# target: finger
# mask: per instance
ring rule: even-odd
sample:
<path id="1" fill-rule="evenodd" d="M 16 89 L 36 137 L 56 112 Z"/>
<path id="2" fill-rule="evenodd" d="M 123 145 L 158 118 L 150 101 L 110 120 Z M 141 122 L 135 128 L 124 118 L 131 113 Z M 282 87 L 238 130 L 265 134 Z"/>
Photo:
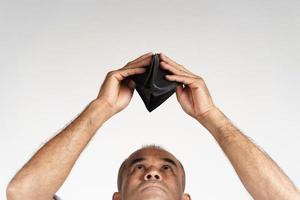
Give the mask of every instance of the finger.
<path id="1" fill-rule="evenodd" d="M 138 62 L 146 58 L 147 57 L 154 55 L 153 54 L 153 52 L 149 52 L 145 54 L 144 54 L 141 56 L 132 61 L 131 61 L 127 64 L 130 64 Z"/>
<path id="2" fill-rule="evenodd" d="M 198 87 L 198 82 L 202 81 L 201 80 L 200 78 L 196 78 L 183 75 L 166 75 L 166 79 L 171 81 L 175 81 L 180 83 L 184 83 L 182 84 L 189 86 L 190 88 L 194 88 Z"/>
<path id="3" fill-rule="evenodd" d="M 128 64 L 121 69 L 135 68 L 138 68 L 150 66 L 152 58 L 152 56 L 147 56 L 149 57 L 146 57 L 143 59 L 137 62 Z"/>
<path id="4" fill-rule="evenodd" d="M 196 78 L 197 76 L 193 74 L 188 73 L 184 71 L 174 67 L 171 65 L 163 61 L 161 62 L 160 63 L 161 68 L 167 70 L 176 75 L 183 75 L 191 77 L 195 77 Z"/>
<path id="5" fill-rule="evenodd" d="M 180 85 L 181 86 L 177 86 L 176 89 L 176 93 L 177 97 L 180 97 L 184 89 L 184 87 Z"/>
<path id="6" fill-rule="evenodd" d="M 188 72 L 191 73 L 191 72 L 184 67 L 173 60 L 164 54 L 162 53 L 160 53 L 160 57 L 162 61 L 164 61 L 177 68 L 187 72 L 188 74 Z"/>
<path id="7" fill-rule="evenodd" d="M 136 85 L 134 81 L 130 80 L 129 79 L 127 86 L 128 84 L 128 86 L 132 91 L 136 86 Z"/>
<path id="8" fill-rule="evenodd" d="M 126 69 L 121 69 L 111 72 L 111 76 L 115 77 L 118 81 L 121 81 L 125 79 L 126 77 L 137 74 L 141 74 L 145 72 L 147 70 L 144 68 L 130 68 Z"/>
<path id="9" fill-rule="evenodd" d="M 162 53 L 160 53 L 160 59 L 166 62 L 176 66 L 179 66 L 179 64 L 164 54 Z"/>

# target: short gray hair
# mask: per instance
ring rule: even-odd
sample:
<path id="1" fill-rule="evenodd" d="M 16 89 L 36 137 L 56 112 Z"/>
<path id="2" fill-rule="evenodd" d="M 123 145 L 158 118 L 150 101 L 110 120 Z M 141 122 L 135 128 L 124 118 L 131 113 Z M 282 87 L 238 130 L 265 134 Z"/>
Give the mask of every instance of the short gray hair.
<path id="1" fill-rule="evenodd" d="M 119 169 L 118 174 L 117 185 L 119 193 L 121 190 L 123 178 L 123 176 L 122 176 L 125 169 L 125 167 L 127 163 L 128 158 L 126 158 L 122 163 Z M 160 146 L 155 144 L 152 144 L 148 145 L 144 145 L 139 149 L 134 152 L 136 152 L 145 149 L 155 149 L 162 150 L 168 152 L 167 150 Z M 185 171 L 183 166 L 181 162 L 177 159 L 182 169 L 183 173 L 182 179 L 183 181 L 183 192 L 185 189 L 185 184 L 186 180 Z"/>

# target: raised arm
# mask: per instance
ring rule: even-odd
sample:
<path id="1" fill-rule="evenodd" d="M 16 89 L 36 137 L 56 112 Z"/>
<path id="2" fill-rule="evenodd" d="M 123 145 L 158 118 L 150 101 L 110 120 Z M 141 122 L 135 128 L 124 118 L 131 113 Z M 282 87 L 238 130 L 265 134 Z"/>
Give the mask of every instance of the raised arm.
<path id="1" fill-rule="evenodd" d="M 161 53 L 161 67 L 175 74 L 165 77 L 171 81 L 176 81 L 182 83 L 184 87 L 178 86 L 176 89 L 177 98 L 181 106 L 185 112 L 194 118 L 204 126 L 212 135 L 216 140 L 230 161 L 244 186 L 254 199 L 259 200 L 264 200 L 268 199 L 273 200 L 296 200 L 300 199 L 300 195 L 298 190 L 275 162 L 265 153 L 260 149 L 243 134 L 231 122 L 214 104 L 204 80 L 200 77 L 192 73 L 182 66 Z"/>
<path id="2" fill-rule="evenodd" d="M 90 103 L 85 109 L 74 121 L 58 134 L 46 143 L 23 167 L 13 178 L 8 185 L 7 190 L 7 196 L 8 200 L 42 200 L 53 199 L 54 195 L 64 182 L 79 156 L 101 125 L 112 116 L 126 107 L 130 102 L 135 86 L 133 81 L 128 81 L 127 77 L 131 75 L 145 72 L 145 67 L 150 64 L 152 53 L 148 53 L 128 63 L 125 67 L 108 73 L 101 87 L 98 97 Z"/>

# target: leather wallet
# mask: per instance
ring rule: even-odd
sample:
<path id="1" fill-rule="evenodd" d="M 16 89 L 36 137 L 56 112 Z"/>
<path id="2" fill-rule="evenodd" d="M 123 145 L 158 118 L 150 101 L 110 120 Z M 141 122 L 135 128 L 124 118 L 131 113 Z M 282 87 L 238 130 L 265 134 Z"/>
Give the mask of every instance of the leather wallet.
<path id="1" fill-rule="evenodd" d="M 147 66 L 146 70 L 143 74 L 139 74 L 130 76 L 130 78 L 136 83 L 136 88 L 135 88 L 142 99 L 148 111 L 151 112 L 159 106 L 171 96 L 175 91 L 177 85 L 179 85 L 178 83 L 169 81 L 165 79 L 165 75 L 172 74 L 168 71 L 160 68 L 160 63 L 159 54 L 155 54 L 152 58 L 150 66 Z"/>

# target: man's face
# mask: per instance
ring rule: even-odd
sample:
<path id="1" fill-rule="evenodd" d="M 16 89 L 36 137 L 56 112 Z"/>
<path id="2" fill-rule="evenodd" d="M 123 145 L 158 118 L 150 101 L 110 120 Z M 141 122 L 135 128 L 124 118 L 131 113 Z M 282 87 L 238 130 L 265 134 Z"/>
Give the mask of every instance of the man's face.
<path id="1" fill-rule="evenodd" d="M 149 149 L 143 149 L 134 153 L 128 158 L 125 169 L 123 175 L 123 181 L 120 193 L 118 195 L 121 200 L 176 200 L 189 199 L 189 196 L 183 194 L 183 181 L 182 179 L 183 175 L 183 171 L 177 159 L 171 154 L 161 149 L 147 148 Z"/>

